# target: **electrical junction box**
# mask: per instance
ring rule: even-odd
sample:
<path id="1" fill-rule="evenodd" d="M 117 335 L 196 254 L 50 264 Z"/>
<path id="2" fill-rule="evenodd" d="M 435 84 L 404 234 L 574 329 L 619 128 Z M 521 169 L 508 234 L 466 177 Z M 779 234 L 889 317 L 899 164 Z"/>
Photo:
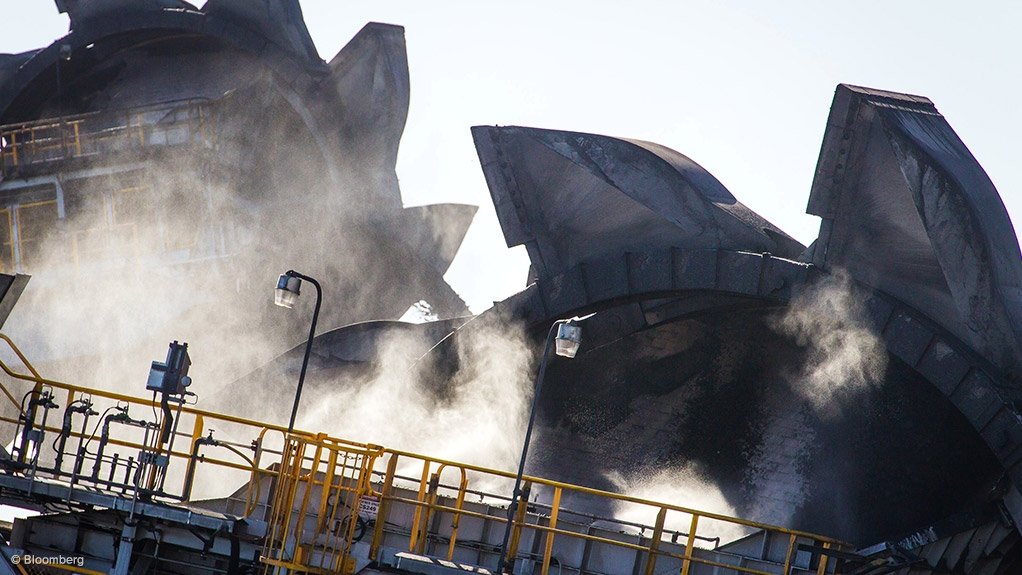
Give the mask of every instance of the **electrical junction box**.
<path id="1" fill-rule="evenodd" d="M 166 362 L 152 362 L 151 369 L 149 373 L 146 389 L 172 395 L 183 395 L 191 382 L 191 378 L 187 374 L 191 364 L 187 349 L 187 343 L 180 343 L 173 341 L 169 346 Z"/>

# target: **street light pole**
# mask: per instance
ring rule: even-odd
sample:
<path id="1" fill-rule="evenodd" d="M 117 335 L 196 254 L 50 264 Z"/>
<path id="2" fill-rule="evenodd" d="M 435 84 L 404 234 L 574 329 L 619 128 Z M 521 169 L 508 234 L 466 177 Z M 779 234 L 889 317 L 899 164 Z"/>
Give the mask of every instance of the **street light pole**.
<path id="1" fill-rule="evenodd" d="M 551 326 L 544 344 L 542 357 L 537 376 L 530 408 L 530 413 L 513 491 L 511 502 L 508 507 L 506 524 L 497 565 L 497 574 L 504 573 L 507 561 L 507 549 L 513 526 L 514 518 L 517 513 L 521 491 L 521 485 L 536 414 L 537 402 L 543 386 L 551 346 L 556 336 L 558 344 L 557 354 L 567 357 L 574 357 L 580 340 L 581 331 L 578 327 L 570 325 L 579 318 L 556 320 Z M 570 349 L 561 349 L 561 343 L 566 343 Z"/>
<path id="2" fill-rule="evenodd" d="M 281 276 L 278 282 L 276 304 L 290 308 L 300 291 L 301 280 L 309 281 L 316 289 L 317 295 L 315 308 L 300 374 L 298 385 L 296 390 L 292 409 L 287 430 L 289 435 L 293 432 L 295 422 L 308 364 L 311 352 L 321 305 L 322 294 L 319 282 L 313 278 L 290 269 Z M 286 296 L 291 296 L 284 298 L 280 297 L 282 293 Z"/>

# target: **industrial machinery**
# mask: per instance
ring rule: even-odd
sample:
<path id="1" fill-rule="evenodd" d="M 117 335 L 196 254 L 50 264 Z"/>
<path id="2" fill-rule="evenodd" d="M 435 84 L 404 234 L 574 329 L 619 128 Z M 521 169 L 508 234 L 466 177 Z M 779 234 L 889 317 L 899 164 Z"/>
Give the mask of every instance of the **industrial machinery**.
<path id="1" fill-rule="evenodd" d="M 820 235 L 806 247 L 751 210 L 690 157 L 655 143 L 547 128 L 478 126 L 471 131 L 506 244 L 525 248 L 533 264 L 523 290 L 473 318 L 443 278 L 476 210 L 470 206 L 403 207 L 394 167 L 410 94 L 403 31 L 398 26 L 370 23 L 328 62 L 318 58 L 295 0 L 209 0 L 200 8 L 180 0 L 60 0 L 72 23 L 69 34 L 34 52 L 0 55 L 0 267 L 0 319 L 7 334 L 0 431 L 12 441 L 3 455 L 0 498 L 41 513 L 11 525 L 4 568 L 122 573 L 403 571 L 430 574 L 493 569 L 505 553 L 515 574 L 808 573 L 1016 574 L 1022 571 L 1022 253 L 997 189 L 933 102 L 924 97 L 841 84 L 837 86 L 806 211 L 821 218 Z M 281 428 L 298 365 L 309 369 L 308 397 L 353 399 L 399 370 L 421 419 L 385 412 L 414 430 L 468 388 L 490 409 L 515 412 L 451 434 L 513 434 L 521 388 L 543 336 L 559 319 L 592 314 L 575 360 L 552 363 L 537 403 L 536 438 L 521 499 L 509 505 L 511 473 L 336 437 L 365 415 L 336 401 L 323 431 Z M 266 280 L 294 265 L 323 281 L 323 334 L 287 352 L 308 325 L 267 305 Z M 616 493 L 619 486 L 675 469 L 695 474 L 741 518 Z M 494 340 L 517 345 L 512 375 L 480 389 L 484 373 L 508 348 L 478 357 Z M 139 358 L 174 337 L 166 362 L 153 362 L 143 398 Z M 437 319 L 416 326 L 394 320 L 424 299 Z M 198 390 L 229 413 L 200 410 L 195 403 Z M 515 510 L 507 548 L 499 537 L 508 507 Z M 52 557 L 47 564 L 13 565 L 25 557 Z"/>
<path id="2" fill-rule="evenodd" d="M 68 0 L 57 4 L 70 17 L 71 31 L 47 47 L 19 54 L 0 54 L 0 271 L 33 275 L 33 286 L 6 327 L 37 352 L 53 374 L 81 377 L 84 364 L 92 385 L 111 385 L 129 360 L 176 336 L 209 354 L 225 335 L 237 345 L 216 347 L 222 362 L 202 362 L 209 370 L 233 363 L 259 365 L 275 356 L 306 328 L 304 321 L 265 309 L 262 278 L 294 265 L 325 281 L 324 326 L 332 328 L 367 319 L 396 319 L 421 299 L 445 316 L 466 316 L 467 306 L 443 279 L 477 208 L 449 204 L 403 207 L 394 165 L 407 113 L 409 84 L 403 29 L 371 22 L 326 63 L 313 46 L 296 0 L 255 5 L 245 0 L 212 0 L 199 9 L 184 2 Z M 97 325 L 118 325 L 104 339 L 78 340 L 71 333 Z M 220 311 L 223 330 L 212 336 L 194 318 Z M 91 305 L 65 305 L 68 286 Z M 160 301 L 156 309 L 143 301 Z"/>
<path id="3" fill-rule="evenodd" d="M 41 514 L 15 521 L 4 546 L 0 570 L 12 573 L 56 572 L 103 573 L 372 573 L 379 571 L 432 574 L 492 569 L 499 551 L 509 473 L 307 432 L 287 435 L 281 426 L 201 410 L 184 400 L 193 394 L 173 385 L 153 386 L 164 398 L 148 400 L 44 379 L 7 335 L 0 337 L 19 365 L 0 362 L 5 377 L 0 388 L 7 401 L 19 404 L 14 451 L 0 459 L 0 499 L 6 504 L 32 509 Z M 690 509 L 677 502 L 658 502 L 527 476 L 507 550 L 515 573 L 656 573 L 679 570 L 683 573 L 817 574 L 850 573 L 867 564 L 891 564 L 889 551 L 870 558 L 831 538 Z M 649 521 L 641 523 L 578 512 L 562 502 L 587 499 L 641 510 Z M 184 347 L 174 342 L 167 363 L 154 363 L 154 379 L 183 379 Z M 191 495 L 200 482 L 222 482 L 237 479 L 239 488 L 227 497 L 203 500 Z M 173 415 L 155 410 L 174 402 Z"/>
<path id="4" fill-rule="evenodd" d="M 456 391 L 459 374 L 477 369 L 460 350 L 497 329 L 521 326 L 535 351 L 553 321 L 587 313 L 587 344 L 573 361 L 553 363 L 539 405 L 538 436 L 528 471 L 606 491 L 659 475 L 665 488 L 685 480 L 663 472 L 681 469 L 718 491 L 739 516 L 838 537 L 864 547 L 883 541 L 931 549 L 927 567 L 937 573 L 981 573 L 970 544 L 1001 555 L 1004 574 L 1016 569 L 1022 509 L 1022 433 L 1018 301 L 1022 261 L 1013 227 L 995 187 L 936 106 L 922 97 L 840 84 L 836 90 L 808 208 L 822 218 L 820 237 L 804 247 L 740 203 L 719 181 L 688 157 L 657 144 L 599 135 L 520 127 L 476 127 L 472 131 L 507 244 L 526 246 L 533 263 L 528 287 L 474 318 L 413 327 L 387 322 L 351 325 L 322 335 L 310 380 L 319 393 L 349 392 L 368 376 L 386 370 L 386 343 L 416 333 L 423 386 L 442 400 Z M 269 387 L 280 373 L 293 373 L 296 349 L 252 374 Z"/>

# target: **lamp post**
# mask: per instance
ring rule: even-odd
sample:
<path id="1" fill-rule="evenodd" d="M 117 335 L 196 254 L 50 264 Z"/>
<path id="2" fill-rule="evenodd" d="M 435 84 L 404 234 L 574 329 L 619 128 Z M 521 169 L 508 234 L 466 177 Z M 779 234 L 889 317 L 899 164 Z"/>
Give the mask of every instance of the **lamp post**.
<path id="1" fill-rule="evenodd" d="M 569 358 L 575 357 L 581 341 L 581 327 L 573 324 L 581 318 L 576 317 L 569 319 L 559 319 L 552 324 L 544 344 L 543 353 L 535 384 L 528 423 L 524 440 L 511 501 L 507 513 L 507 519 L 496 570 L 498 574 L 504 573 L 507 561 L 507 549 L 521 493 L 521 485 L 532 432 L 536 415 L 536 408 L 544 380 L 552 341 L 556 339 L 555 351 L 557 355 Z"/>
<path id="2" fill-rule="evenodd" d="M 274 304 L 291 309 L 300 294 L 301 281 L 306 280 L 316 287 L 317 296 L 315 308 L 296 392 L 288 426 L 288 434 L 292 434 L 293 430 L 314 338 L 322 297 L 321 287 L 318 281 L 311 277 L 302 274 L 293 270 L 289 270 L 284 274 L 280 275 L 275 292 Z"/>

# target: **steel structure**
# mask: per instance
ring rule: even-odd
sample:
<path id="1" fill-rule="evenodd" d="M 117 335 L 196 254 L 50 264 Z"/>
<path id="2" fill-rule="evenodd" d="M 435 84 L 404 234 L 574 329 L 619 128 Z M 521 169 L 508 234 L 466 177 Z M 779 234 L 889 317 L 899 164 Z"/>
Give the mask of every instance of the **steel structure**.
<path id="1" fill-rule="evenodd" d="M 15 524 L 0 567 L 18 573 L 18 557 L 76 557 L 83 562 L 68 570 L 84 573 L 192 573 L 201 571 L 239 573 L 256 567 L 267 573 L 372 573 L 387 566 L 411 573 L 459 572 L 466 563 L 483 568 L 497 561 L 506 498 L 470 487 L 514 478 L 515 474 L 301 431 L 289 434 L 280 426 L 202 410 L 177 401 L 173 419 L 145 419 L 157 402 L 44 379 L 7 336 L 0 337 L 28 373 L 0 360 L 6 378 L 0 389 L 20 415 L 3 419 L 20 427 L 14 453 L 4 454 L 0 476 L 3 502 L 46 512 Z M 609 573 L 679 569 L 686 574 L 720 571 L 766 575 L 782 573 L 842 573 L 841 565 L 862 565 L 866 560 L 835 539 L 683 507 L 527 476 L 513 525 L 508 557 L 519 557 L 518 572 L 549 573 L 551 569 Z M 644 525 L 608 518 L 596 528 L 592 517 L 561 504 L 562 500 L 582 497 L 646 509 L 650 521 Z M 226 500 L 198 500 L 190 496 L 197 482 L 232 472 L 246 482 Z M 736 541 L 723 541 L 712 533 L 728 526 L 747 533 Z M 95 446 L 97 425 L 88 424 L 102 410 L 102 434 Z M 157 431 L 173 426 L 166 441 L 156 441 Z M 549 496 L 551 504 L 533 501 L 539 492 Z M 56 413 L 63 413 L 63 425 L 57 426 Z"/>
<path id="2" fill-rule="evenodd" d="M 460 366 L 457 345 L 472 334 L 522 323 L 538 346 L 553 320 L 595 312 L 577 361 L 552 366 L 539 405 L 539 439 L 510 542 L 516 572 L 634 573 L 691 572 L 1015 573 L 1020 569 L 1022 506 L 1021 348 L 1022 255 L 997 190 L 933 103 L 922 97 L 844 85 L 837 87 L 807 208 L 822 220 L 819 238 L 805 247 L 740 203 L 719 181 L 688 157 L 658 144 L 590 134 L 524 127 L 473 127 L 472 134 L 507 245 L 524 245 L 533 264 L 524 290 L 469 321 L 464 305 L 442 278 L 475 211 L 469 206 L 402 207 L 394 166 L 409 99 L 403 32 L 396 26 L 369 24 L 328 63 L 315 53 L 296 0 L 209 0 L 202 9 L 174 0 L 62 0 L 72 31 L 43 50 L 0 57 L 0 222 L 0 261 L 4 271 L 32 272 L 37 280 L 7 324 L 60 375 L 88 373 L 96 379 L 72 386 L 43 378 L 13 346 L 27 374 L 5 364 L 7 400 L 0 416 L 15 441 L 0 478 L 5 500 L 49 512 L 15 524 L 9 542 L 37 554 L 64 552 L 87 558 L 91 570 L 326 572 L 393 569 L 429 574 L 493 567 L 504 504 L 491 487 L 510 474 L 357 443 L 193 408 L 180 393 L 149 418 L 151 402 L 100 390 L 108 371 L 87 369 L 112 355 L 137 356 L 135 339 L 170 335 L 152 327 L 214 310 L 232 318 L 215 337 L 200 329 L 191 349 L 217 349 L 226 365 L 256 365 L 297 341 L 303 321 L 223 308 L 239 301 L 263 311 L 265 279 L 294 264 L 324 281 L 324 323 L 336 326 L 398 315 L 412 303 L 426 298 L 444 319 L 417 327 L 389 321 L 352 324 L 320 335 L 311 347 L 310 395 L 364 382 L 391 336 L 411 334 L 420 371 L 441 397 Z M 611 476 L 630 478 L 681 465 L 697 469 L 746 520 L 612 494 Z M 271 411 L 277 395 L 291 396 L 296 349 L 216 392 L 242 394 L 262 381 Z M 128 275 L 167 309 L 147 324 L 134 299 L 67 308 L 68 294 L 116 294 Z M 198 502 L 208 463 L 240 473 L 235 497 Z M 857 363 L 859 386 L 830 388 L 812 380 L 819 361 Z M 876 344 L 869 374 L 857 353 L 832 344 L 847 329 Z M 107 347 L 56 325 L 116 325 Z M 733 542 L 707 541 L 703 529 L 715 522 L 751 531 Z M 625 504 L 646 506 L 649 518 L 637 526 L 606 518 Z M 0 317 L 6 319 L 27 278 L 8 275 Z M 245 357 L 266 332 L 282 336 Z M 792 316 L 802 323 L 798 334 L 783 327 Z M 215 345 L 227 333 L 230 353 Z"/>
<path id="3" fill-rule="evenodd" d="M 21 302 L 21 313 L 45 322 L 13 317 L 7 329 L 48 352 L 43 357 L 58 374 L 71 375 L 80 363 L 98 364 L 111 350 L 67 339 L 68 331 L 38 328 L 45 324 L 119 325 L 116 347 L 158 346 L 164 335 L 151 333 L 153 323 L 175 324 L 200 349 L 206 334 L 191 319 L 211 310 L 231 310 L 233 339 L 242 342 L 255 324 L 278 339 L 265 346 L 255 340 L 221 352 L 258 366 L 300 338 L 306 323 L 262 307 L 264 277 L 294 265 L 325 282 L 323 325 L 330 328 L 365 319 L 398 318 L 414 303 L 426 299 L 442 316 L 466 315 L 465 303 L 442 279 L 473 217 L 475 206 L 446 204 L 403 208 L 394 165 L 407 113 L 409 82 L 402 27 L 370 23 L 328 62 L 319 57 L 309 38 L 297 0 L 266 3 L 256 10 L 250 2 L 215 0 L 198 9 L 185 2 L 59 2 L 70 18 L 70 32 L 47 47 L 22 54 L 0 54 L 0 271 L 33 274 L 34 290 Z M 65 286 L 106 296 L 81 309 L 55 311 Z M 137 306 L 134 294 L 146 292 L 164 303 L 159 319 Z M 119 377 L 100 370 L 95 381 Z"/>
<path id="4" fill-rule="evenodd" d="M 533 471 L 609 490 L 608 474 L 639 475 L 680 462 L 694 463 L 745 515 L 835 534 L 861 544 L 891 540 L 928 554 L 935 572 L 973 572 L 978 555 L 962 551 L 971 543 L 1006 557 L 1004 570 L 1018 551 L 1020 427 L 1014 311 L 1022 265 L 1013 229 L 994 186 L 931 102 L 924 98 L 844 85 L 837 88 L 808 209 L 823 218 L 820 237 L 806 249 L 739 203 L 715 178 L 683 155 L 658 145 L 596 135 L 517 127 L 480 127 L 473 130 L 482 165 L 509 246 L 526 245 L 533 263 L 527 288 L 474 319 L 416 327 L 383 323 L 358 325 L 322 335 L 318 382 L 354 382 L 377 359 L 373 351 L 395 332 L 420 331 L 433 382 L 457 370 L 457 338 L 510 318 L 531 327 L 537 345 L 553 319 L 598 311 L 586 326 L 587 342 L 579 360 L 556 367 L 541 403 L 541 436 Z M 848 320 L 876 337 L 886 366 L 876 380 L 858 390 L 818 390 L 838 416 L 821 412 L 800 391 L 802 368 L 820 354 L 811 337 L 804 341 L 778 331 L 778 320 L 792 313 L 823 314 L 811 306 L 814 289 L 837 282 L 857 305 Z M 988 531 L 1006 534 L 987 549 Z"/>

